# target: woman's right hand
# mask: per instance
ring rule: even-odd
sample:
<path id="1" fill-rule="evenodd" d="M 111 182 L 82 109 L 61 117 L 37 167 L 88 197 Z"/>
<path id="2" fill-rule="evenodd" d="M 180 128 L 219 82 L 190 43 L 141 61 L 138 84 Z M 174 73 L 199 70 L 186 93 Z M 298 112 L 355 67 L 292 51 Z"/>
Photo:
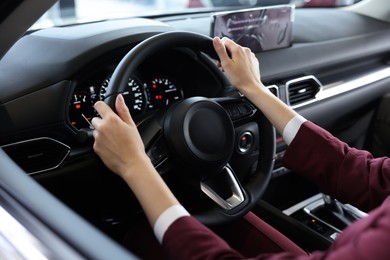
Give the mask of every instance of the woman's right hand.
<path id="1" fill-rule="evenodd" d="M 281 133 L 283 133 L 285 126 L 291 119 L 297 115 L 296 112 L 289 107 L 279 99 L 272 94 L 261 82 L 260 75 L 259 61 L 249 48 L 243 47 L 239 45 L 227 38 L 222 38 L 214 37 L 213 42 L 214 48 L 218 55 L 220 60 L 219 64 L 232 84 L 253 103 L 256 107 L 260 109 L 276 128 Z"/>
<path id="2" fill-rule="evenodd" d="M 221 39 L 218 37 L 214 37 L 213 42 L 214 48 L 218 55 L 220 60 L 219 65 L 226 74 L 231 83 L 240 91 L 245 95 L 251 93 L 253 88 L 258 88 L 263 86 L 260 79 L 260 73 L 259 64 L 258 60 L 254 54 L 249 48 L 240 46 L 231 40 L 225 37 Z"/>

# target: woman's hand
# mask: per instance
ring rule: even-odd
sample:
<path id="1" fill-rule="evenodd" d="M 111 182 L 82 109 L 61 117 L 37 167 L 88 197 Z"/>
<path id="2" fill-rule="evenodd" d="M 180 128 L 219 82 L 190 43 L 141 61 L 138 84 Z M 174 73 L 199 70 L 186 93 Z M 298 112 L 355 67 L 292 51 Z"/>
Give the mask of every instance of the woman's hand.
<path id="1" fill-rule="evenodd" d="M 220 39 L 216 36 L 213 40 L 214 47 L 220 59 L 219 65 L 226 74 L 232 85 L 233 85 L 253 103 L 256 107 L 260 109 L 276 128 L 281 133 L 283 133 L 285 126 L 291 119 L 297 115 L 295 111 L 290 108 L 284 103 L 276 97 L 261 83 L 259 63 L 256 57 L 249 48 L 243 47 L 235 43 L 231 40 L 227 38 Z"/>
<path id="2" fill-rule="evenodd" d="M 125 103 L 122 95 L 118 95 L 115 103 L 117 114 L 113 112 L 111 108 L 108 105 L 101 101 L 96 102 L 95 107 L 101 118 L 97 117 L 93 118 L 92 123 L 95 128 L 93 133 L 95 140 L 93 148 L 109 169 L 123 178 L 127 177 L 126 175 L 136 172 L 143 167 L 145 163 L 150 163 L 149 159 L 145 153 L 143 143 L 136 126 Z"/>
<path id="3" fill-rule="evenodd" d="M 118 95 L 115 103 L 117 114 L 115 114 L 109 106 L 102 101 L 98 101 L 94 107 L 102 118 L 94 117 L 92 123 L 95 128 L 93 133 L 95 140 L 93 148 L 110 170 L 118 174 L 130 187 L 142 206 L 146 214 L 151 225 L 153 226 L 159 216 L 168 208 L 179 203 L 167 186 L 152 164 L 145 152 L 143 143 L 136 126 L 123 99 L 122 95 Z"/>
<path id="4" fill-rule="evenodd" d="M 260 74 L 259 63 L 253 52 L 249 48 L 243 47 L 237 44 L 231 40 L 225 37 L 221 39 L 216 36 L 213 40 L 213 44 L 216 51 L 220 59 L 219 65 L 223 70 L 226 74 L 231 83 L 241 91 L 245 95 L 254 91 L 250 91 L 253 88 L 257 89 L 263 86 L 260 79 Z"/>

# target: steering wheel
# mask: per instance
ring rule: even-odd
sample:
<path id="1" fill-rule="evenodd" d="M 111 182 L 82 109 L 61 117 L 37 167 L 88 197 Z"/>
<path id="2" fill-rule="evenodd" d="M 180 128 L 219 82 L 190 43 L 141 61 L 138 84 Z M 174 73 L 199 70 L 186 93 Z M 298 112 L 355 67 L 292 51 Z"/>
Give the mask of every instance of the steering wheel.
<path id="1" fill-rule="evenodd" d="M 161 110 L 137 127 L 143 140 L 146 151 L 153 164 L 160 174 L 169 174 L 169 166 L 173 164 L 181 169 L 181 178 L 187 179 L 196 184 L 196 188 L 202 196 L 210 202 L 208 208 L 192 215 L 205 225 L 212 225 L 224 223 L 240 218 L 252 209 L 265 190 L 269 182 L 273 167 L 275 150 L 275 131 L 269 120 L 248 101 L 243 97 L 234 98 L 230 97 L 208 98 L 202 97 L 191 97 L 178 102 L 173 105 L 167 110 Z M 166 32 L 151 37 L 143 41 L 128 52 L 115 69 L 108 86 L 105 101 L 115 112 L 115 97 L 124 91 L 129 77 L 142 62 L 155 53 L 174 48 L 188 48 L 200 56 L 205 54 L 214 59 L 218 58 L 213 47 L 211 38 L 200 34 L 185 32 Z M 239 179 L 230 163 L 233 153 L 239 153 L 242 158 L 250 151 L 257 148 L 257 143 L 259 148 L 257 163 L 249 177 Z M 252 122 L 257 126 L 249 129 L 242 130 L 243 122 Z"/>

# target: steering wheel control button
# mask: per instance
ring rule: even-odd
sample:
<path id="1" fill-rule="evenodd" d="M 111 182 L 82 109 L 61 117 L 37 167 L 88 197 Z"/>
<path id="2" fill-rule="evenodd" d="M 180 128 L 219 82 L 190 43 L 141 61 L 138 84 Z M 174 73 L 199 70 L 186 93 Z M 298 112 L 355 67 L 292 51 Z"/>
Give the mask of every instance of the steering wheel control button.
<path id="1" fill-rule="evenodd" d="M 240 153 L 245 153 L 249 151 L 252 147 L 254 142 L 254 140 L 253 136 L 251 132 L 245 131 L 247 132 L 242 133 L 239 138 L 238 141 L 238 149 Z"/>
<path id="2" fill-rule="evenodd" d="M 247 103 L 246 102 L 242 102 L 242 103 L 233 104 L 225 105 L 224 107 L 227 112 L 230 116 L 232 120 L 236 120 L 241 118 L 249 116 L 254 113 L 254 111 L 252 107 Z"/>
<path id="3" fill-rule="evenodd" d="M 249 106 L 251 105 L 244 103 L 240 104 L 239 103 L 238 110 L 240 111 L 240 115 L 244 116 L 248 116 L 253 113 L 253 111 L 252 107 Z"/>
<path id="4" fill-rule="evenodd" d="M 240 111 L 238 108 L 239 107 L 234 106 L 229 108 L 229 112 L 232 118 L 235 119 L 239 118 L 241 116 Z"/>
<path id="5" fill-rule="evenodd" d="M 168 156 L 168 148 L 164 139 L 164 138 L 159 137 L 158 139 L 153 142 L 147 152 L 147 154 L 152 163 L 155 167 L 158 167 Z"/>

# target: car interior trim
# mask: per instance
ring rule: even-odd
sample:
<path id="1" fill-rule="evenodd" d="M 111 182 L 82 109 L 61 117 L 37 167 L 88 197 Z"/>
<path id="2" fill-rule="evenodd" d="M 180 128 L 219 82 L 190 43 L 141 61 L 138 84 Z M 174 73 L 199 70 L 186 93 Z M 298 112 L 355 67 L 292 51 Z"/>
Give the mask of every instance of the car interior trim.
<path id="1" fill-rule="evenodd" d="M 313 218 L 334 230 L 335 231 L 339 233 L 341 233 L 341 230 L 328 222 L 329 221 L 324 221 L 324 220 L 318 217 L 313 213 L 315 209 L 317 209 L 325 204 L 322 198 L 319 199 L 305 206 L 303 209 L 304 212 Z"/>
<path id="2" fill-rule="evenodd" d="M 320 81 L 313 75 L 307 75 L 309 76 L 305 76 L 290 80 L 286 82 L 286 88 L 287 104 L 288 104 L 293 107 L 294 107 L 291 103 L 290 99 L 291 95 L 289 94 L 290 92 L 290 87 L 294 84 L 299 83 L 303 83 L 306 81 L 311 81 L 315 83 L 318 87 L 317 93 L 321 91 L 322 89 L 322 85 Z M 301 93 L 307 91 L 307 88 L 305 87 L 301 89 L 300 88 L 299 93 Z M 309 101 L 304 101 L 303 104 L 307 102 Z M 316 93 L 314 96 L 314 100 L 316 95 Z"/>
<path id="3" fill-rule="evenodd" d="M 7 148 L 24 144 L 29 143 L 45 140 L 52 142 L 59 145 L 63 147 L 66 151 L 63 156 L 62 159 L 58 160 L 58 162 L 53 165 L 52 166 L 43 168 L 39 170 L 29 172 L 28 170 L 27 173 L 28 175 L 32 175 L 52 170 L 54 170 L 61 166 L 62 164 L 66 159 L 69 155 L 71 151 L 71 148 L 67 145 L 59 141 L 49 137 L 37 137 L 39 138 L 34 138 L 8 144 L 1 146 L 1 148 Z M 29 158 L 34 157 L 38 157 L 44 153 L 45 152 L 41 152 L 33 151 L 35 153 L 31 155 L 28 155 Z M 18 162 L 18 159 L 14 161 Z M 13 156 L 8 155 L 11 157 Z"/>
<path id="4" fill-rule="evenodd" d="M 367 213 L 362 211 L 355 207 L 349 204 L 343 204 L 343 208 L 344 208 L 350 212 L 356 215 L 357 217 L 362 218 L 367 217 L 368 215 Z"/>
<path id="5" fill-rule="evenodd" d="M 302 210 L 311 217 L 332 229 L 336 232 L 330 237 L 334 240 L 337 236 L 337 234 L 343 232 L 338 228 L 326 221 L 317 216 L 314 212 L 319 208 L 323 207 L 325 203 L 323 197 L 323 193 L 319 193 L 307 199 L 300 202 L 289 208 L 284 210 L 283 214 L 290 216 L 299 211 Z M 367 216 L 367 213 L 364 212 L 349 204 L 343 204 L 342 207 L 350 213 L 358 218 L 363 218 Z"/>
<path id="6" fill-rule="evenodd" d="M 227 174 L 227 180 L 232 193 L 232 196 L 226 199 L 226 200 L 221 197 L 220 195 L 204 182 L 201 182 L 201 190 L 209 197 L 221 207 L 226 210 L 231 210 L 235 208 L 241 204 L 244 200 L 245 199 L 242 190 L 229 167 L 225 167 L 223 171 Z"/>
<path id="7" fill-rule="evenodd" d="M 0 259 L 58 259 L 59 257 L 65 259 L 84 259 L 84 257 L 71 247 L 43 223 L 28 211 L 4 190 L 0 188 L 0 196 L 1 200 L 0 209 L 0 216 L 1 220 L 0 227 Z"/>
<path id="8" fill-rule="evenodd" d="M 325 99 L 337 95 L 366 86 L 373 83 L 390 77 L 390 67 L 386 67 L 388 68 L 378 70 L 374 72 L 357 78 L 350 81 L 343 82 L 337 85 L 333 84 L 328 84 L 330 85 L 323 86 L 323 90 L 316 98 L 319 100 Z"/>
<path id="9" fill-rule="evenodd" d="M 280 96 L 279 87 L 276 85 L 268 85 L 270 86 L 266 86 L 276 97 L 280 98 Z"/>
<path id="10" fill-rule="evenodd" d="M 282 211 L 285 215 L 290 216 L 294 213 L 303 208 L 307 205 L 322 198 L 322 194 L 320 193 L 317 194 L 300 202 Z"/>
<path id="11" fill-rule="evenodd" d="M 325 203 L 323 198 L 321 198 L 305 206 L 303 209 L 306 213 L 315 217 L 318 217 L 313 213 L 314 211 L 314 210 L 324 205 Z M 359 218 L 363 218 L 367 216 L 368 214 L 356 208 L 349 204 L 340 204 L 340 206 L 347 210 L 353 215 Z"/>
<path id="12" fill-rule="evenodd" d="M 21 223 L 31 224 L 32 227 L 37 227 L 37 221 L 39 229 L 34 230 L 34 234 L 51 250 L 60 254 L 63 259 L 76 259 L 74 253 L 79 253 L 89 259 L 107 259 L 111 258 L 120 259 L 134 259 L 133 254 L 116 244 L 111 238 L 105 236 L 88 222 L 77 214 L 54 196 L 42 186 L 30 177 L 10 159 L 3 149 L 0 149 L 0 169 L 4 190 L 0 189 L 0 198 L 10 204 L 12 208 L 16 207 L 15 214 L 20 212 L 22 217 L 30 217 Z M 68 245 L 76 251 L 71 255 L 67 254 L 68 250 L 59 249 Z M 9 193 L 13 193 L 10 199 Z M 72 225 L 67 225 L 67 223 L 72 223 Z M 59 244 L 57 245 L 57 237 Z"/>
<path id="13" fill-rule="evenodd" d="M 0 227 L 0 256 L 9 258 L 18 259 L 47 259 L 46 253 L 42 244 L 11 215 L 0 205 L 0 220 L 1 218 Z"/>
<path id="14" fill-rule="evenodd" d="M 341 82 L 334 82 L 329 84 L 323 85 L 321 89 L 317 94 L 314 99 L 310 100 L 291 106 L 294 109 L 302 107 L 313 103 L 319 101 L 333 97 L 369 85 L 379 81 L 390 77 L 390 67 L 385 68 L 377 70 L 377 71 L 361 76 L 349 81 Z M 288 92 L 288 88 L 286 88 L 287 94 Z M 292 81 L 288 81 L 290 84 Z M 314 78 L 314 76 L 309 76 Z M 297 79 L 302 79 L 301 77 Z"/>

